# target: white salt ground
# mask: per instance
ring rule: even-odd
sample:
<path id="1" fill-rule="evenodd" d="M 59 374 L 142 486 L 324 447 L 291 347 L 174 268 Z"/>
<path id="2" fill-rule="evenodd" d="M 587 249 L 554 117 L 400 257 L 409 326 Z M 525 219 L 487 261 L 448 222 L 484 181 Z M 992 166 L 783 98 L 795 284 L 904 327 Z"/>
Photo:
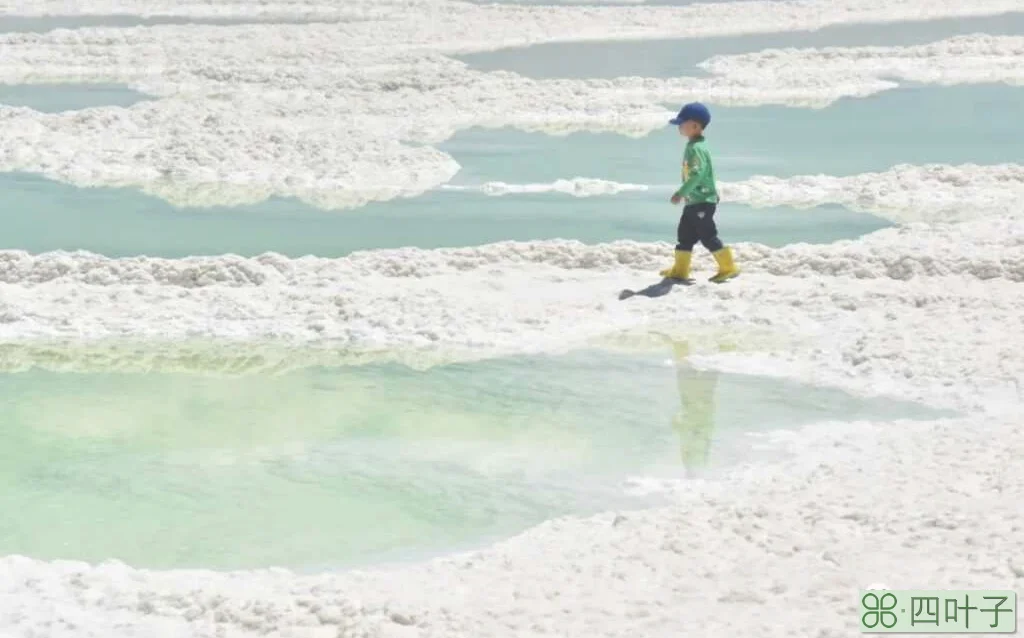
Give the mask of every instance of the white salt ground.
<path id="1" fill-rule="evenodd" d="M 774 319 L 800 333 L 810 326 L 791 325 L 794 318 L 819 311 L 814 300 L 830 311 L 835 310 L 834 296 L 861 289 L 881 294 L 892 280 L 916 284 L 893 289 L 915 301 L 935 278 L 965 278 L 963 287 L 941 284 L 942 294 L 973 295 L 979 282 L 1010 283 L 1004 294 L 986 303 L 986 310 L 1011 299 L 1024 277 L 1024 220 L 991 208 L 992 218 L 957 224 L 913 225 L 879 231 L 858 240 L 825 245 L 793 245 L 778 249 L 743 242 L 735 247 L 750 285 L 691 289 L 681 298 L 693 303 L 619 303 L 614 296 L 620 289 L 646 285 L 671 256 L 671 245 L 624 241 L 589 246 L 576 241 L 505 242 L 486 246 L 435 250 L 409 248 L 360 252 L 338 259 L 310 257 L 291 259 L 273 253 L 250 258 L 229 255 L 178 259 L 142 257 L 114 259 L 88 253 L 57 252 L 32 255 L 22 251 L 0 251 L 0 337 L 6 340 L 75 338 L 93 340 L 114 338 L 176 340 L 206 337 L 324 343 L 364 349 L 410 346 L 431 346 L 493 350 L 546 348 L 651 323 L 674 323 L 684 311 L 688 322 L 758 323 Z M 708 256 L 697 256 L 697 268 L 706 271 L 712 264 Z M 862 302 L 847 302 L 840 310 L 863 310 Z M 760 276 L 782 277 L 765 289 Z M 773 300 L 762 308 L 766 294 Z"/>

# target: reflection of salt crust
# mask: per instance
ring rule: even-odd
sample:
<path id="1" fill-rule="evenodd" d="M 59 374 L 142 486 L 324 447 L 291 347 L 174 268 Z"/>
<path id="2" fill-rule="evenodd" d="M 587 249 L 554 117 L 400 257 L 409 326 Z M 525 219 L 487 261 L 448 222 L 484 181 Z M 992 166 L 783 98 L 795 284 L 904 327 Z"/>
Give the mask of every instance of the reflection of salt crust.
<path id="1" fill-rule="evenodd" d="M 481 73 L 441 54 L 458 42 L 475 43 L 459 32 L 444 42 L 429 32 L 410 33 L 404 20 L 310 25 L 172 26 L 120 29 L 102 28 L 0 36 L 4 57 L 0 80 L 6 83 L 72 81 L 123 83 L 160 98 L 125 109 L 110 107 L 47 115 L 24 108 L 0 108 L 0 170 L 28 170 L 78 185 L 134 186 L 180 205 L 202 206 L 250 203 L 272 196 L 296 197 L 326 210 L 352 208 L 373 201 L 417 195 L 448 181 L 459 169 L 454 159 L 432 147 L 461 128 L 510 126 L 558 134 L 581 130 L 604 130 L 639 136 L 666 124 L 665 105 L 698 96 L 723 104 L 748 105 L 771 103 L 819 107 L 845 96 L 864 96 L 896 86 L 893 77 L 940 83 L 1001 81 L 1019 83 L 1024 73 L 1019 63 L 1024 37 L 965 36 L 919 47 L 769 51 L 756 54 L 713 58 L 705 64 L 715 74 L 708 78 L 580 80 L 533 80 L 505 72 Z M 630 7 L 578 10 L 592 22 Z M 494 8 L 495 15 L 533 15 L 529 9 Z M 485 9 L 451 9 L 460 20 Z"/>

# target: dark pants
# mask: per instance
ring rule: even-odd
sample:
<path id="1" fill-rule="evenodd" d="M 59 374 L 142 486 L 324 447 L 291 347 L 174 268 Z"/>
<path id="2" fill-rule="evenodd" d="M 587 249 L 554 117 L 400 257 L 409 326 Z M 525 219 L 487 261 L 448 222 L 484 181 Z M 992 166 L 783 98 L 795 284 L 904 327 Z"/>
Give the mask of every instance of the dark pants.
<path id="1" fill-rule="evenodd" d="M 677 241 L 676 250 L 691 251 L 698 241 L 709 251 L 716 252 L 723 248 L 723 243 L 718 237 L 718 233 L 714 218 L 717 205 L 713 203 L 698 203 L 685 206 L 677 228 Z"/>

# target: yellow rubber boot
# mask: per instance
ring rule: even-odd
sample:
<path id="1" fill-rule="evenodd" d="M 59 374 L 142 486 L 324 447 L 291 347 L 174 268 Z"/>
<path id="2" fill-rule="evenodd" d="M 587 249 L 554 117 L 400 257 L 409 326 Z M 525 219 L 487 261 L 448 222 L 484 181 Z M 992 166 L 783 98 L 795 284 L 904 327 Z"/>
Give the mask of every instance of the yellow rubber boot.
<path id="1" fill-rule="evenodd" d="M 718 272 L 708 280 L 715 283 L 720 283 L 735 277 L 740 274 L 739 268 L 735 265 L 731 249 L 727 246 L 713 253 L 713 255 L 719 267 Z"/>
<path id="2" fill-rule="evenodd" d="M 692 255 L 692 251 L 687 251 L 675 250 L 675 261 L 672 267 L 661 271 L 660 275 L 667 278 L 685 280 L 689 280 L 690 276 L 690 268 Z"/>

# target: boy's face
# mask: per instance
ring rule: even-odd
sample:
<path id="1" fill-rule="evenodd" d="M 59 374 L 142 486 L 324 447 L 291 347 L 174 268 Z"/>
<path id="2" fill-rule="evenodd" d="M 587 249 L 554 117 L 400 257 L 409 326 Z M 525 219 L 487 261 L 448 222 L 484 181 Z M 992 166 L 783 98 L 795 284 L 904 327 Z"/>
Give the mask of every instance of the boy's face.
<path id="1" fill-rule="evenodd" d="M 687 120 L 678 126 L 680 134 L 688 138 L 693 138 L 699 136 L 702 132 L 702 128 L 699 123 L 691 120 Z"/>

